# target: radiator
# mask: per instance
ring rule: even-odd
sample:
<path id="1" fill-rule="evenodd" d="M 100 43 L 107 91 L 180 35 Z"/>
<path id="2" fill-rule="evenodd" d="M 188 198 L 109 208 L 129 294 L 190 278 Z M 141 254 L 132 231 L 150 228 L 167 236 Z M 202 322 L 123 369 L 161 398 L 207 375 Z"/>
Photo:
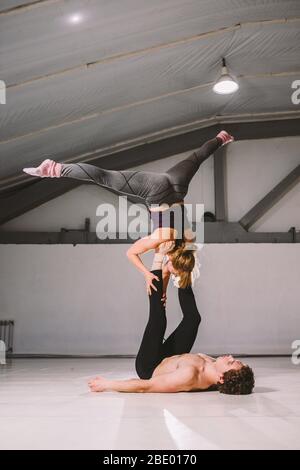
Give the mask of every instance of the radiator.
<path id="1" fill-rule="evenodd" d="M 12 353 L 13 351 L 13 341 L 14 321 L 12 320 L 0 320 L 0 340 L 4 342 L 6 346 L 6 352 L 8 353 Z"/>

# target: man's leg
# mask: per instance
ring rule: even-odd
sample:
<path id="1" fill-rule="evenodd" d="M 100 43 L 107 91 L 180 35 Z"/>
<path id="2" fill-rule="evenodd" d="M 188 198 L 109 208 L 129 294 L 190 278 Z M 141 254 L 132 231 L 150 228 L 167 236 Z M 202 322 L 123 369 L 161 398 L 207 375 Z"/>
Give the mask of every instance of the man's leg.
<path id="1" fill-rule="evenodd" d="M 199 325 L 201 321 L 201 317 L 197 308 L 192 288 L 190 287 L 184 289 L 179 288 L 178 291 L 179 302 L 183 313 L 183 318 L 181 322 L 171 335 L 167 338 L 162 347 L 162 359 L 168 357 L 179 354 L 189 353 L 193 346 L 198 332 Z"/>
<path id="2" fill-rule="evenodd" d="M 146 327 L 144 333 L 140 348 L 136 358 L 136 371 L 140 378 L 145 379 L 151 378 L 154 369 L 162 361 L 161 352 L 167 321 L 166 323 L 166 317 L 165 308 L 161 300 L 163 292 L 162 270 L 153 270 L 152 273 L 159 277 L 159 282 L 155 280 L 153 282 L 158 291 L 152 290 L 152 293 L 149 297 L 150 308 L 149 313 L 149 319 Z"/>

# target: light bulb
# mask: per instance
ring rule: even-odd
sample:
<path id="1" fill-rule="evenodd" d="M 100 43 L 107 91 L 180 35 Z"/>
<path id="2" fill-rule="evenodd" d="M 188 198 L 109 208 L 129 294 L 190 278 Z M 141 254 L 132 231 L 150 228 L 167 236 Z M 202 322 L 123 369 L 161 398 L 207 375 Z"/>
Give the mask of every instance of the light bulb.
<path id="1" fill-rule="evenodd" d="M 225 61 L 225 59 L 222 59 L 223 64 L 222 68 L 222 72 L 220 77 L 215 84 L 213 88 L 214 92 L 218 94 L 230 94 L 235 92 L 239 89 L 239 85 L 238 84 L 231 76 L 228 72 Z"/>

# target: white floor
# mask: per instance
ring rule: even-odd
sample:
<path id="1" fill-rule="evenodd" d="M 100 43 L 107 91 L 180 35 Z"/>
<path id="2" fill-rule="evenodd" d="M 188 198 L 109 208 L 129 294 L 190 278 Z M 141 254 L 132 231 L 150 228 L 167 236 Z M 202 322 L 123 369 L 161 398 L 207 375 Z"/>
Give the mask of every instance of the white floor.
<path id="1" fill-rule="evenodd" d="M 248 363 L 255 369 L 257 386 L 254 395 L 241 397 L 221 395 L 217 392 L 166 394 L 129 394 L 108 392 L 95 394 L 89 393 L 86 384 L 88 378 L 101 374 L 114 378 L 134 378 L 133 359 L 15 359 L 5 366 L 0 366 L 0 449 L 7 449 L 156 449 L 161 449 L 300 449 L 300 366 L 294 366 L 289 358 L 268 358 L 264 359 L 249 359 Z"/>

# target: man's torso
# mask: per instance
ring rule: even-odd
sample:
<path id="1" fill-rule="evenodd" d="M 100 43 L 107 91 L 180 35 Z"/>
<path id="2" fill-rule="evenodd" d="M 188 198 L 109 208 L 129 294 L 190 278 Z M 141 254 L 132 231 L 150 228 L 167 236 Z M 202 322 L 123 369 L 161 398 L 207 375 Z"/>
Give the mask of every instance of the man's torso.
<path id="1" fill-rule="evenodd" d="M 191 389 L 198 389 L 205 390 L 211 385 L 208 384 L 204 374 L 206 360 L 202 357 L 200 355 L 187 353 L 188 354 L 177 355 L 170 357 L 164 359 L 155 369 L 153 373 L 152 377 L 174 372 L 175 370 L 182 369 L 188 366 L 194 366 L 198 371 L 197 377 L 192 385 Z"/>

